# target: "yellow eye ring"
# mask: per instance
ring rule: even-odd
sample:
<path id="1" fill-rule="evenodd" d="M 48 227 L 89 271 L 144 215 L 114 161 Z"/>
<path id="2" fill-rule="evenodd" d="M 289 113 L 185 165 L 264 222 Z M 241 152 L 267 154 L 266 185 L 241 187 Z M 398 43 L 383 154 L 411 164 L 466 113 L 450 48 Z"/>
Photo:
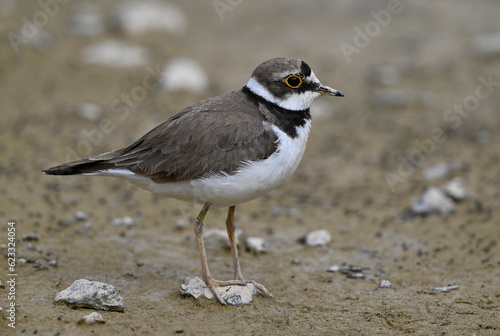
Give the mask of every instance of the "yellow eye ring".
<path id="1" fill-rule="evenodd" d="M 299 76 L 295 75 L 288 75 L 290 76 L 286 77 L 285 82 L 286 83 L 288 87 L 295 89 L 301 86 L 302 84 L 302 80 Z"/>

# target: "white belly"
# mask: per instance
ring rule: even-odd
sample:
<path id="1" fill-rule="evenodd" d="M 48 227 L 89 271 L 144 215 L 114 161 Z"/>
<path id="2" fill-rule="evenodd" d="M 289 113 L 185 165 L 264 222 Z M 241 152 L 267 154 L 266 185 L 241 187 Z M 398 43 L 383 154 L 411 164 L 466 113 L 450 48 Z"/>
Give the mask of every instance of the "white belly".
<path id="1" fill-rule="evenodd" d="M 123 178 L 141 187 L 154 193 L 187 201 L 210 202 L 215 206 L 225 207 L 245 202 L 261 196 L 279 186 L 283 181 L 294 173 L 304 153 L 310 128 L 310 120 L 302 127 L 297 129 L 297 136 L 294 140 L 277 127 L 271 126 L 278 137 L 278 150 L 266 159 L 261 161 L 245 163 L 234 175 L 220 174 L 190 181 L 171 183 L 156 183 L 145 177 L 135 174 L 128 170 L 111 170 L 99 172 L 91 175 L 105 175 Z"/>

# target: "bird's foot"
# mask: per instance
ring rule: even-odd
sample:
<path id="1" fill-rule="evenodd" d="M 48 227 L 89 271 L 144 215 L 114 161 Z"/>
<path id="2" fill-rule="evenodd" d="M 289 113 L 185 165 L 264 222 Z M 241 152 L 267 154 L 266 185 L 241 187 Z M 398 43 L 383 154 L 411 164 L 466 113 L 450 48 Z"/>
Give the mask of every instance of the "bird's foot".
<path id="1" fill-rule="evenodd" d="M 264 297 L 271 298 L 275 298 L 264 286 L 260 284 L 253 280 L 246 280 L 242 279 L 222 281 L 210 278 L 205 281 L 205 282 L 219 302 L 225 306 L 226 303 L 217 290 L 218 287 L 238 285 L 236 286 L 245 286 L 248 284 L 252 284 L 256 289 L 258 294 Z"/>

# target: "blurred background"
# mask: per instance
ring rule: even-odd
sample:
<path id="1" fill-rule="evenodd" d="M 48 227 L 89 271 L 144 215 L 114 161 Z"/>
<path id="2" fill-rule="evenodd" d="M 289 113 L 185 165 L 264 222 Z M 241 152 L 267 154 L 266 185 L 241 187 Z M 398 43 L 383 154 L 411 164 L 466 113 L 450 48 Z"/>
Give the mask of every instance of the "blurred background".
<path id="1" fill-rule="evenodd" d="M 408 332 L 423 329 L 425 334 L 466 330 L 472 333 L 498 322 L 500 263 L 498 213 L 500 206 L 500 20 L 500 2 L 494 0 L 388 1 L 263 1 L 233 0 L 197 1 L 116 1 L 51 0 L 29 1 L 0 0 L 0 219 L 2 236 L 10 219 L 16 221 L 19 235 L 39 231 L 41 251 L 35 253 L 20 243 L 19 251 L 28 261 L 41 260 L 48 250 L 58 253 L 60 267 L 37 273 L 27 264 L 21 293 L 38 293 L 22 308 L 33 314 L 44 314 L 34 302 L 51 305 L 54 278 L 67 282 L 88 275 L 116 280 L 131 296 L 137 289 L 120 277 L 124 267 L 137 268 L 137 259 L 147 266 L 150 279 L 160 279 L 150 288 L 175 288 L 170 292 L 157 292 L 182 306 L 175 289 L 186 275 L 199 273 L 198 261 L 189 226 L 200 206 L 154 197 L 122 181 L 104 178 L 43 176 L 39 171 L 52 165 L 125 146 L 183 108 L 198 101 L 243 87 L 257 64 L 274 57 L 293 57 L 305 60 L 323 83 L 344 92 L 345 99 L 317 98 L 312 109 L 313 125 L 307 151 L 295 175 L 271 195 L 238 207 L 236 223 L 251 235 L 264 236 L 273 248 L 263 256 L 243 255 L 244 271 L 265 279 L 276 269 L 287 268 L 286 274 L 260 282 L 278 296 L 277 312 L 264 300 L 259 309 L 272 316 L 270 325 L 251 325 L 258 334 L 278 325 L 290 332 L 303 332 L 313 325 L 317 332 L 328 331 L 339 317 L 345 318 L 338 328 L 345 331 L 396 330 Z M 373 270 L 383 268 L 399 286 L 399 294 L 411 299 L 388 324 L 376 318 L 369 321 L 362 313 L 369 310 L 385 314 L 369 284 L 345 280 L 323 272 L 334 263 L 364 264 Z M 411 295 L 435 284 L 460 283 L 462 292 L 416 321 L 418 306 L 429 306 L 429 295 Z M 137 303 L 154 305 L 148 296 L 131 300 L 136 313 L 155 330 L 180 328 L 188 333 L 204 329 L 175 314 L 175 323 L 152 321 Z M 296 243 L 296 238 L 315 229 L 327 229 L 333 237 L 321 255 Z M 213 272 L 230 277 L 229 252 L 218 251 Z M 212 227 L 224 228 L 225 209 L 209 214 Z M 315 260 L 308 269 L 288 269 L 293 258 Z M 112 219 L 132 217 L 133 229 L 110 225 Z M 367 301 L 354 309 L 344 298 L 351 294 Z M 432 322 L 447 311 L 452 311 L 446 328 Z M 460 299 L 469 300 L 472 315 L 460 315 Z M 295 324 L 281 321 L 285 306 Z M 325 307 L 306 317 L 302 308 L 320 307 Z M 128 319 L 132 326 L 142 324 L 129 315 L 109 319 Z M 64 328 L 51 320 L 45 330 Z M 207 328 L 220 331 L 226 327 L 214 323 Z M 293 281 L 289 278 L 301 272 L 309 275 Z M 478 303 L 484 295 L 492 300 L 487 304 Z M 311 288 L 307 295 L 301 292 L 304 286 Z M 58 307 L 60 314 L 74 314 Z"/>

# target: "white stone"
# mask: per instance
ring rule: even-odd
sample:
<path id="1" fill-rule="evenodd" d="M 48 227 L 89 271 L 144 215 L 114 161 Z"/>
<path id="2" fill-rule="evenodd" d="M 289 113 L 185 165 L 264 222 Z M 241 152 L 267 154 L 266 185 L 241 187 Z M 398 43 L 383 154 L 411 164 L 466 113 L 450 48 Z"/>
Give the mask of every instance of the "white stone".
<path id="1" fill-rule="evenodd" d="M 70 287 L 60 292 L 56 295 L 54 303 L 64 303 L 73 308 L 86 308 L 116 311 L 124 311 L 124 301 L 115 288 L 111 285 L 106 283 L 91 281 L 84 279 L 80 279 L 73 282 Z"/>
<path id="2" fill-rule="evenodd" d="M 131 217 L 130 216 L 126 216 L 122 218 L 113 218 L 111 219 L 111 223 L 116 226 L 123 226 L 128 228 L 132 227 L 135 223 L 135 220 Z"/>
<path id="3" fill-rule="evenodd" d="M 122 225 L 126 227 L 130 227 L 134 225 L 135 224 L 135 220 L 131 217 L 130 216 L 126 216 L 122 218 L 122 223 L 123 223 Z"/>
<path id="4" fill-rule="evenodd" d="M 262 238 L 258 237 L 248 237 L 245 241 L 246 249 L 254 254 L 264 253 L 267 252 L 267 245 L 266 241 Z"/>
<path id="5" fill-rule="evenodd" d="M 392 283 L 388 280 L 382 279 L 378 285 L 378 288 L 383 289 L 395 289 L 395 287 L 391 284 Z"/>
<path id="6" fill-rule="evenodd" d="M 252 303 L 252 296 L 258 294 L 253 284 L 249 283 L 244 286 L 240 286 L 236 285 L 232 286 L 223 286 L 216 289 L 223 300 L 230 305 L 237 306 Z M 202 279 L 198 277 L 188 277 L 180 287 L 181 296 L 190 296 L 196 299 L 200 298 L 202 296 L 210 300 L 214 298 L 212 291 L 206 285 Z"/>
<path id="7" fill-rule="evenodd" d="M 447 195 L 453 199 L 453 200 L 460 201 L 468 199 L 471 195 L 467 191 L 463 179 L 456 177 L 449 181 L 441 187 L 441 190 Z"/>
<path id="8" fill-rule="evenodd" d="M 98 42 L 88 46 L 82 51 L 82 55 L 84 62 L 94 64 L 118 67 L 127 67 L 140 66 L 146 64 L 148 60 L 148 53 L 146 49 L 139 46 L 131 45 L 125 43 L 117 40 L 107 40 Z"/>
<path id="9" fill-rule="evenodd" d="M 429 214 L 437 212 L 442 215 L 446 215 L 452 212 L 455 207 L 454 202 L 450 198 L 445 195 L 443 191 L 438 188 L 434 187 L 429 187 L 420 198 L 411 205 L 411 210 L 416 214 Z"/>
<path id="10" fill-rule="evenodd" d="M 175 34 L 183 33 L 187 30 L 188 22 L 186 17 L 182 10 L 171 4 L 163 3 L 155 1 L 128 1 L 121 4 L 116 10 L 114 14 L 114 19 L 119 28 L 129 34 L 139 34 L 152 31 L 162 31 Z"/>
<path id="11" fill-rule="evenodd" d="M 83 316 L 78 322 L 78 324 L 87 324 L 91 325 L 97 323 L 105 323 L 104 319 L 103 319 L 102 315 L 96 312 L 91 312 L 93 313 Z"/>
<path id="12" fill-rule="evenodd" d="M 330 242 L 331 240 L 331 234 L 326 230 L 315 230 L 306 235 L 304 239 L 304 244 L 308 246 L 324 246 Z"/>
<path id="13" fill-rule="evenodd" d="M 174 229 L 177 230 L 181 230 L 185 229 L 188 225 L 188 223 L 183 219 L 178 219 L 172 224 Z"/>
<path id="14" fill-rule="evenodd" d="M 28 233 L 27 233 L 21 236 L 21 240 L 24 241 L 38 241 L 40 240 L 40 236 L 38 232 L 36 231 Z"/>
<path id="15" fill-rule="evenodd" d="M 208 89 L 209 83 L 207 74 L 201 65 L 194 59 L 186 57 L 180 57 L 182 58 L 177 58 L 170 61 L 165 65 L 162 72 L 160 81 L 164 90 L 171 92 L 185 90 L 199 94 Z"/>
<path id="16" fill-rule="evenodd" d="M 453 285 L 446 285 L 448 286 L 438 287 L 432 287 L 431 289 L 432 291 L 447 292 L 451 290 L 455 290 L 459 288 L 459 286 Z"/>
<path id="17" fill-rule="evenodd" d="M 83 221 L 87 220 L 89 218 L 88 214 L 85 213 L 81 211 L 77 211 L 74 215 L 74 217 L 76 220 Z"/>

